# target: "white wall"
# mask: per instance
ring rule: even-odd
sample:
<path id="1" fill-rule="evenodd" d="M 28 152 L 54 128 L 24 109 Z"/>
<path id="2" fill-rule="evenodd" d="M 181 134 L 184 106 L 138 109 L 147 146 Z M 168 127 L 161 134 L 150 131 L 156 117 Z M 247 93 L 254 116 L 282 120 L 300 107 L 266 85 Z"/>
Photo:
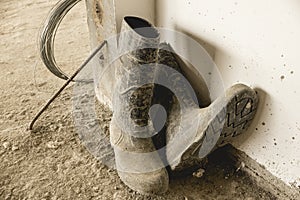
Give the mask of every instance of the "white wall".
<path id="1" fill-rule="evenodd" d="M 159 0 L 157 4 L 157 24 L 164 27 L 173 28 L 192 35 L 196 40 L 200 41 L 213 57 L 223 77 L 226 88 L 237 82 L 245 83 L 259 90 L 260 100 L 260 106 L 256 120 L 249 131 L 250 137 L 241 138 L 234 145 L 245 152 L 251 157 L 266 167 L 269 171 L 289 185 L 300 185 L 300 82 L 300 0 L 254 0 L 250 1 L 242 0 L 238 1 L 232 0 Z"/>

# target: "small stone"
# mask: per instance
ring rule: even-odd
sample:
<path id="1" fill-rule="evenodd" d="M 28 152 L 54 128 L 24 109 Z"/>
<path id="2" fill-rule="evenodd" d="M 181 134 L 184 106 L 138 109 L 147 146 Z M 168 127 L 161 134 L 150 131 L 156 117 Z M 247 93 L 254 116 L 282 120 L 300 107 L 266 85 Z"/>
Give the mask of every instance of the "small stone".
<path id="1" fill-rule="evenodd" d="M 19 150 L 19 147 L 14 145 L 12 147 L 12 151 L 16 151 Z"/>
<path id="2" fill-rule="evenodd" d="M 62 142 L 51 141 L 46 144 L 47 148 L 52 149 L 58 149 L 61 145 L 65 144 Z"/>
<path id="3" fill-rule="evenodd" d="M 99 191 L 99 187 L 95 186 L 94 188 L 93 186 L 93 190 L 97 192 Z"/>
<path id="4" fill-rule="evenodd" d="M 4 148 L 6 149 L 10 148 L 11 144 L 10 142 L 4 142 L 3 145 Z"/>
<path id="5" fill-rule="evenodd" d="M 239 167 L 238 167 L 236 171 L 238 171 L 244 168 L 245 168 L 245 163 L 243 162 L 241 162 Z M 263 146 L 263 148 L 264 148 L 264 147 Z"/>
<path id="6" fill-rule="evenodd" d="M 248 104 L 247 102 L 246 108 L 249 109 L 250 109 L 252 105 L 251 105 L 250 101 Z"/>
<path id="7" fill-rule="evenodd" d="M 201 178 L 203 175 L 205 171 L 206 170 L 199 168 L 201 169 L 198 169 L 195 173 L 194 171 L 193 176 L 197 178 Z"/>

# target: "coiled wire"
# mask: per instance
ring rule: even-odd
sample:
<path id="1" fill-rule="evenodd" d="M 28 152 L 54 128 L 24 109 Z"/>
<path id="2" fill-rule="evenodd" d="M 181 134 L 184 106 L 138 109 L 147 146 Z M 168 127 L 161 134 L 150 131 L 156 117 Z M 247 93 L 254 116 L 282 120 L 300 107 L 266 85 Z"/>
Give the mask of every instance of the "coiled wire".
<path id="1" fill-rule="evenodd" d="M 45 21 L 44 26 L 42 29 L 39 39 L 39 48 L 40 56 L 42 60 L 45 65 L 49 70 L 51 72 L 56 76 L 62 79 L 68 80 L 69 76 L 63 72 L 57 64 L 57 63 L 54 56 L 54 43 L 57 30 L 61 22 L 65 16 L 77 3 L 81 1 L 82 0 L 61 0 L 53 7 Z M 91 80 L 78 80 L 81 82 L 91 82 Z"/>
<path id="2" fill-rule="evenodd" d="M 87 66 L 90 61 L 98 54 L 105 45 L 107 45 L 107 41 L 105 40 L 95 49 L 83 63 L 74 73 L 74 74 L 69 77 L 59 68 L 55 60 L 54 55 L 54 43 L 56 32 L 62 20 L 69 10 L 77 4 L 80 0 L 63 0 L 54 6 L 45 22 L 45 24 L 42 30 L 40 37 L 39 45 L 40 51 L 40 55 L 42 60 L 48 69 L 55 75 L 60 78 L 67 80 L 62 87 L 58 90 L 41 110 L 37 114 L 34 118 L 29 125 L 29 130 L 33 130 L 33 126 L 38 119 L 45 111 L 50 105 L 61 93 L 68 85 L 70 82 L 74 81 L 74 78 L 81 72 L 83 68 Z M 91 82 L 94 80 L 79 80 L 79 82 Z"/>

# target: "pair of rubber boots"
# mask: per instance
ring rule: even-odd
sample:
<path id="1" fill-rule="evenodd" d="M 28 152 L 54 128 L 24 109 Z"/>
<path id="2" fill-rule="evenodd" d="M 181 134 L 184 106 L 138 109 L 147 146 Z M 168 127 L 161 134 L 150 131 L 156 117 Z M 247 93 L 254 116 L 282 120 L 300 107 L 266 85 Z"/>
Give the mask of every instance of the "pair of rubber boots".
<path id="1" fill-rule="evenodd" d="M 138 17 L 125 17 L 122 24 L 122 28 L 119 40 L 119 48 L 123 54 L 120 58 L 122 64 L 116 68 L 116 85 L 113 100 L 113 116 L 110 126 L 110 139 L 114 150 L 117 170 L 119 176 L 124 183 L 132 189 L 142 194 L 162 194 L 168 190 L 170 173 L 180 173 L 191 172 L 205 164 L 207 155 L 216 148 L 228 142 L 244 132 L 249 126 L 254 117 L 258 102 L 257 92 L 247 86 L 240 84 L 234 85 L 206 108 L 200 108 L 191 87 L 183 75 L 181 64 L 170 46 L 164 43 L 160 44 L 160 33 L 148 22 Z"/>

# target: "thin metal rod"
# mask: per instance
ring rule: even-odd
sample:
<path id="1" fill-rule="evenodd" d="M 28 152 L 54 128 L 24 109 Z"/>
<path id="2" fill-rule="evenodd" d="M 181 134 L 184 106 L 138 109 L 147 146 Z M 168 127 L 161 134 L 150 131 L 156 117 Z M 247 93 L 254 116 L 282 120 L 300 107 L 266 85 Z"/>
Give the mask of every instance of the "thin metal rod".
<path id="1" fill-rule="evenodd" d="M 35 123 L 38 119 L 45 111 L 50 105 L 60 94 L 73 80 L 78 74 L 90 61 L 107 43 L 106 39 L 98 48 L 94 50 L 91 54 L 84 62 L 76 72 L 70 77 L 68 79 L 64 84 L 52 97 L 47 103 L 38 113 L 34 118 L 30 124 L 29 126 L 29 130 L 33 130 L 33 127 Z"/>

